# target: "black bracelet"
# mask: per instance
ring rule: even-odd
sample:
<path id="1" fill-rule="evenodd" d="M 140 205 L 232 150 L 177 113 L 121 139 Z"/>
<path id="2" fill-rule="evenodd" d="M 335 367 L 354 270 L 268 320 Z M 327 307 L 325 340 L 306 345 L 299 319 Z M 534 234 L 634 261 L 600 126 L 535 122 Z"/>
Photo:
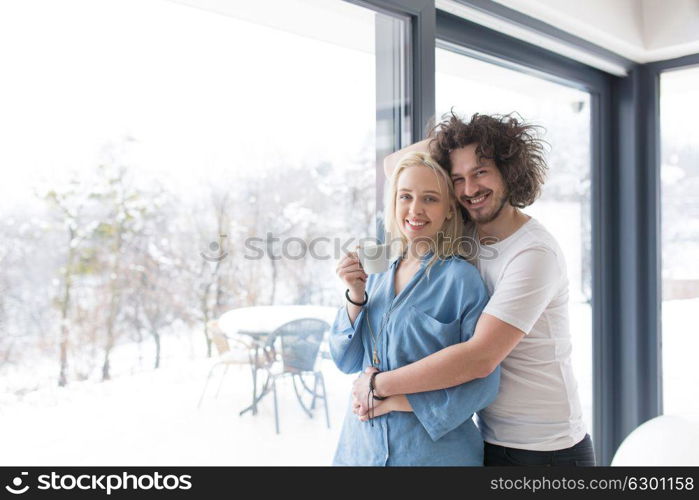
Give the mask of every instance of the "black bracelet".
<path id="1" fill-rule="evenodd" d="M 364 300 L 362 303 L 358 303 L 351 300 L 349 296 L 349 289 L 347 289 L 345 293 L 346 299 L 352 304 L 358 306 L 364 306 L 368 301 L 368 295 L 366 291 L 365 290 L 364 296 Z"/>
<path id="2" fill-rule="evenodd" d="M 375 391 L 374 380 L 377 375 L 381 371 L 376 371 L 371 374 L 369 382 L 369 388 L 370 392 L 372 395 L 373 399 L 381 401 L 386 399 L 389 397 L 387 396 L 380 396 L 376 395 Z"/>

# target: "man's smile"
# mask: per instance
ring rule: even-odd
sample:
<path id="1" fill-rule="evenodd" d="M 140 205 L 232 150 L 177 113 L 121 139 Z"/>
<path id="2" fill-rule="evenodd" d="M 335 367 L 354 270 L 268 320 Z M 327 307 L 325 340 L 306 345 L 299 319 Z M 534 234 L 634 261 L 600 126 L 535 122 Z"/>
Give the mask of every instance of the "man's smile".
<path id="1" fill-rule="evenodd" d="M 478 197 L 470 197 L 472 198 L 462 197 L 461 199 L 463 203 L 466 208 L 481 208 L 486 202 L 489 198 L 493 191 L 487 193 L 479 195 Z"/>

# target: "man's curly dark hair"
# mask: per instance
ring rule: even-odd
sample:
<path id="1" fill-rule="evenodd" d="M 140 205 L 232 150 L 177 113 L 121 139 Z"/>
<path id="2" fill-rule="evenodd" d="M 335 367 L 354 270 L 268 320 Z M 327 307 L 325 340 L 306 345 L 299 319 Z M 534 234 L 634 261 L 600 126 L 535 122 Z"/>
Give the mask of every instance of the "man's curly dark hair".
<path id="1" fill-rule="evenodd" d="M 467 123 L 452 112 L 444 116 L 442 121 L 433 128 L 430 134 L 430 152 L 434 159 L 451 173 L 450 152 L 472 144 L 477 144 L 476 153 L 479 158 L 492 159 L 503 177 L 508 193 L 508 201 L 513 207 L 523 208 L 532 204 L 539 197 L 548 167 L 544 158 L 544 141 L 538 137 L 537 130 L 539 126 L 525 123 L 511 114 L 505 115 L 486 115 L 475 113 Z"/>

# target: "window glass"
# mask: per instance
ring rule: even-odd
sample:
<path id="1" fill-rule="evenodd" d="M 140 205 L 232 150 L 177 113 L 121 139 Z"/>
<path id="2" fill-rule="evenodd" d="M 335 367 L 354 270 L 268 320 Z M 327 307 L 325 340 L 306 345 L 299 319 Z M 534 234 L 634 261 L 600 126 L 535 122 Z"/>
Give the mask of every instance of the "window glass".
<path id="1" fill-rule="evenodd" d="M 699 137 L 697 133 L 696 117 L 699 112 L 699 67 L 663 72 L 660 82 L 661 187 L 662 281 L 662 338 L 663 398 L 664 414 L 686 414 L 699 412 L 699 400 L 693 396 L 699 383 L 699 373 L 696 369 L 695 355 L 698 344 L 695 325 L 699 303 L 699 196 Z"/>
<path id="2" fill-rule="evenodd" d="M 310 305 L 332 310 L 342 302 L 342 287 L 335 274 L 336 260 L 348 239 L 375 235 L 377 143 L 392 144 L 400 140 L 383 136 L 406 125 L 392 126 L 386 116 L 398 115 L 405 122 L 405 88 L 394 84 L 377 100 L 377 28 L 396 30 L 381 38 L 381 60 L 406 54 L 405 22 L 341 0 L 268 0 L 248 2 L 137 0 L 30 0 L 0 4 L 0 120 L 2 180 L 0 184 L 0 403 L 3 407 L 2 456 L 11 463 L 184 465 L 329 464 L 349 395 L 349 377 L 342 375 L 320 351 L 329 396 L 331 428 L 326 429 L 321 401 L 310 420 L 297 403 L 290 379 L 278 381 L 281 438 L 274 433 L 274 408 L 271 396 L 261 400 L 257 415 L 237 415 L 252 399 L 250 365 L 217 366 L 200 409 L 196 405 L 212 364 L 221 359 L 212 338 L 213 322 L 229 311 L 244 307 Z M 252 321 L 256 326 L 285 315 L 282 309 L 256 309 Z M 385 111 L 381 130 L 377 130 L 377 111 Z M 396 114 L 376 103 L 391 102 Z"/>

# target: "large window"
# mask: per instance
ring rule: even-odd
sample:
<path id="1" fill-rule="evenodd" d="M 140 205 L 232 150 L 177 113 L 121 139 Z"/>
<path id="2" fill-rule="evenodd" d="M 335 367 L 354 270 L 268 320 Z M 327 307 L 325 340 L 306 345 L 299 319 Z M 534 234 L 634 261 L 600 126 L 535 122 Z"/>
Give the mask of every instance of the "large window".
<path id="1" fill-rule="evenodd" d="M 474 113 L 497 114 L 518 113 L 525 121 L 542 126 L 541 135 L 550 145 L 547 155 L 549 174 L 540 199 L 523 211 L 538 220 L 554 235 L 563 251 L 567 265 L 570 297 L 569 308 L 572 343 L 572 358 L 588 432 L 592 433 L 592 355 L 591 266 L 590 177 L 591 173 L 590 136 L 590 96 L 586 92 L 530 75 L 518 70 L 487 62 L 462 54 L 448 46 L 442 46 L 436 50 L 436 109 L 438 118 L 452 109 L 457 115 L 469 117 Z"/>
<path id="2" fill-rule="evenodd" d="M 696 319 L 699 306 L 699 199 L 699 139 L 696 122 L 699 111 L 699 67 L 663 72 L 660 83 L 661 187 L 662 282 L 662 346 L 664 414 L 686 414 L 699 412 L 699 400 L 693 396 L 699 383 L 699 372 L 696 368 L 696 354 L 699 342 L 696 332 Z"/>
<path id="3" fill-rule="evenodd" d="M 218 399 L 210 395 L 199 412 L 195 406 L 216 351 L 207 337 L 210 321 L 231 309 L 247 306 L 302 304 L 333 307 L 341 303 L 340 285 L 335 275 L 336 241 L 375 235 L 377 149 L 392 149 L 406 121 L 406 21 L 338 0 L 224 2 L 145 0 L 30 0 L 0 4 L 0 120 L 2 180 L 0 184 L 0 362 L 3 464 L 166 464 L 170 465 L 329 464 L 349 393 L 348 380 L 326 360 L 322 363 L 330 396 L 331 430 L 326 430 L 322 417 L 307 419 L 289 390 L 279 390 L 282 436 L 275 436 L 271 398 L 260 404 L 258 416 L 237 414 L 249 401 L 250 373 L 245 367 L 228 374 Z M 395 81 L 386 88 L 377 87 L 377 61 L 393 63 Z M 313 248 L 320 259 L 302 250 L 318 238 L 327 238 Z"/>

